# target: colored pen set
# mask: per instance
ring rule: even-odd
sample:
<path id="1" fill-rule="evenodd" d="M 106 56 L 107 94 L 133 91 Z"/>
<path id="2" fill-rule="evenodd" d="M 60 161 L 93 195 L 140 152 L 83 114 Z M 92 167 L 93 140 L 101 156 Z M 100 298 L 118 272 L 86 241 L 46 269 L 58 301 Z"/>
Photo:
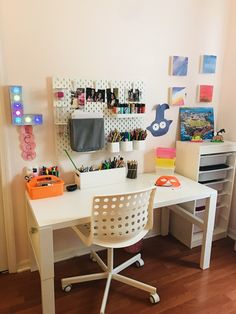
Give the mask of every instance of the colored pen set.
<path id="1" fill-rule="evenodd" d="M 109 159 L 104 161 L 98 166 L 97 167 L 93 165 L 89 167 L 84 167 L 83 165 L 79 168 L 77 170 L 82 173 L 87 172 L 103 170 L 118 168 L 125 167 L 125 165 L 124 158 L 120 156 L 116 157 L 112 158 L 114 159 L 109 158 Z"/>
<path id="2" fill-rule="evenodd" d="M 67 156 L 73 165 L 75 169 L 76 170 L 82 173 L 87 172 L 91 172 L 101 170 L 112 169 L 116 168 L 120 168 L 125 167 L 125 162 L 123 157 L 119 156 L 112 159 L 110 157 L 109 159 L 102 162 L 99 166 L 95 166 L 93 165 L 85 167 L 82 165 L 81 167 L 77 168 L 77 167 L 70 156 L 66 149 L 64 149 L 65 152 Z"/>
<path id="3" fill-rule="evenodd" d="M 137 178 L 137 174 L 138 162 L 135 160 L 130 160 L 132 161 L 127 161 L 128 172 L 127 173 L 127 178 L 133 179 Z"/>
<path id="4" fill-rule="evenodd" d="M 24 178 L 29 182 L 32 178 L 40 176 L 53 175 L 57 177 L 59 177 L 59 173 L 58 166 L 47 167 L 43 166 L 40 168 L 35 168 L 37 167 L 31 168 L 25 168 L 24 170 L 25 176 Z"/>
<path id="5" fill-rule="evenodd" d="M 131 131 L 131 134 L 132 140 L 145 140 L 147 136 L 147 130 L 144 130 L 140 128 L 135 129 L 132 133 Z"/>
<path id="6" fill-rule="evenodd" d="M 53 166 L 48 168 L 48 167 L 43 166 L 42 168 L 39 168 L 39 175 L 53 175 L 59 177 L 59 173 L 58 166 Z"/>
<path id="7" fill-rule="evenodd" d="M 138 128 L 132 131 L 119 132 L 117 129 L 111 131 L 108 136 L 107 140 L 111 143 L 116 142 L 126 141 L 130 141 L 145 140 L 147 136 L 147 130 L 144 130 L 140 128 Z"/>
<path id="8" fill-rule="evenodd" d="M 115 130 L 110 132 L 107 139 L 109 143 L 110 142 L 120 142 L 122 138 L 120 133 L 116 128 Z"/>

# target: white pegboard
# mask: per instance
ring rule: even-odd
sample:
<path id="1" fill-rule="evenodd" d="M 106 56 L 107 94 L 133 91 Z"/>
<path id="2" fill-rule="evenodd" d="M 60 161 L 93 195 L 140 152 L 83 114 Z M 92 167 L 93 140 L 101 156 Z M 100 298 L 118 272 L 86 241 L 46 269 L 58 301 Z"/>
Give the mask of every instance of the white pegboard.
<path id="1" fill-rule="evenodd" d="M 70 145 L 68 122 L 72 112 L 76 110 L 71 107 L 71 91 L 80 88 L 87 88 L 87 87 L 99 89 L 118 88 L 119 92 L 119 103 L 125 103 L 125 90 L 127 89 L 138 88 L 141 92 L 142 98 L 142 102 L 145 103 L 145 85 L 143 81 L 121 81 L 95 80 L 97 81 L 82 79 L 58 78 L 52 78 L 53 96 L 54 118 L 56 137 L 57 152 L 62 153 L 64 149 L 70 152 L 72 151 Z M 144 128 L 143 123 L 143 115 L 137 116 L 133 116 L 130 114 L 129 118 L 116 118 L 107 107 L 107 103 L 95 102 L 86 102 L 83 110 L 79 109 L 76 109 L 85 112 L 102 112 L 104 118 L 105 134 L 105 142 L 110 131 L 116 129 L 121 132 L 130 131 L 136 128 Z M 54 96 L 56 89 L 63 90 L 64 96 L 62 100 L 57 100 Z"/>

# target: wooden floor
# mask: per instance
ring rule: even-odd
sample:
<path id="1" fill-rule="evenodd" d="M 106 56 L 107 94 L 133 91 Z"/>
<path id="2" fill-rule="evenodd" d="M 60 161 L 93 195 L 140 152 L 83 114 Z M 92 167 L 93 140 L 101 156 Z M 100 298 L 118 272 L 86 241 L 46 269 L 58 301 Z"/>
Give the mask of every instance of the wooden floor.
<path id="1" fill-rule="evenodd" d="M 199 269 L 200 247 L 190 250 L 171 237 L 155 237 L 144 241 L 142 257 L 145 261 L 144 267 L 138 268 L 132 266 L 125 270 L 123 274 L 156 286 L 161 299 L 160 303 L 154 305 L 150 304 L 148 294 L 144 292 L 117 282 L 112 282 L 106 313 L 119 314 L 154 314 L 158 313 L 173 314 L 178 313 L 189 314 L 219 314 L 236 313 L 236 254 L 233 250 L 233 240 L 225 239 L 214 242 L 210 269 L 203 271 Z M 60 278 L 80 274 L 84 274 L 99 271 L 97 264 L 90 261 L 88 256 L 83 256 L 55 264 L 55 280 L 56 314 L 95 314 L 99 313 L 105 282 L 104 280 L 74 285 L 70 293 L 64 293 L 60 286 Z M 0 274 L 0 314 L 37 314 L 41 313 L 40 284 L 38 272 L 32 273 L 28 271 L 20 274 Z M 121 262 L 131 256 L 123 250 L 117 250 L 115 256 L 116 262 Z"/>

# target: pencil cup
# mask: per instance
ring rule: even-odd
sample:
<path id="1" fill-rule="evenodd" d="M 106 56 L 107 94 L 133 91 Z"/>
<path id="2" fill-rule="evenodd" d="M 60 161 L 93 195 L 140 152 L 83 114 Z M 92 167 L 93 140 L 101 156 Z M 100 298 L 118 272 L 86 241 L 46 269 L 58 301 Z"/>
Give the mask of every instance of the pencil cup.
<path id="1" fill-rule="evenodd" d="M 125 152 L 130 151 L 134 150 L 133 149 L 133 142 L 131 141 L 122 141 L 120 142 L 121 146 L 121 151 Z"/>
<path id="2" fill-rule="evenodd" d="M 138 166 L 137 162 L 133 161 L 135 162 L 127 162 L 127 166 L 128 170 L 127 174 L 127 178 L 134 179 L 138 178 L 137 177 L 137 166 Z"/>
<path id="3" fill-rule="evenodd" d="M 134 150 L 143 151 L 145 150 L 145 140 L 134 140 L 133 142 L 133 146 Z"/>
<path id="4" fill-rule="evenodd" d="M 108 142 L 108 150 L 112 153 L 118 153 L 120 150 L 120 143 L 118 142 Z"/>

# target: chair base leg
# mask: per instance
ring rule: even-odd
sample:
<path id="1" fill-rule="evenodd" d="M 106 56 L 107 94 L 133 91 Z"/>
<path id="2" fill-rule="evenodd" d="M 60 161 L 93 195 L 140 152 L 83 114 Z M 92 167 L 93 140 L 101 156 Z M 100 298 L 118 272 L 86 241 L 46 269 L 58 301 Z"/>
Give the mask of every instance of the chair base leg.
<path id="1" fill-rule="evenodd" d="M 79 276 L 64 278 L 61 281 L 63 291 L 66 286 L 78 283 L 91 281 L 103 279 L 107 278 L 107 274 L 106 272 L 102 272 L 102 273 L 91 274 L 89 275 Z"/>
<path id="2" fill-rule="evenodd" d="M 138 254 L 121 264 L 115 268 L 113 269 L 113 273 L 118 273 L 125 269 L 136 262 L 140 260 L 141 260 L 141 255 L 140 253 Z"/>
<path id="3" fill-rule="evenodd" d="M 108 260 L 108 267 L 101 259 L 96 252 L 92 251 L 91 254 L 92 259 L 98 262 L 98 264 L 105 272 L 88 275 L 71 277 L 61 279 L 62 289 L 66 291 L 66 287 L 73 284 L 83 282 L 95 280 L 103 279 L 107 278 L 107 280 L 103 298 L 101 307 L 100 314 L 104 314 L 108 297 L 111 281 L 113 279 L 150 293 L 150 301 L 154 304 L 159 302 L 160 300 L 159 296 L 156 292 L 156 288 L 139 281 L 129 278 L 119 274 L 117 274 L 132 264 L 136 262 L 142 261 L 141 254 L 138 254 L 128 260 L 115 268 L 113 268 L 113 249 L 109 249 Z"/>
<path id="4" fill-rule="evenodd" d="M 151 294 L 155 294 L 156 292 L 156 288 L 154 287 L 141 282 L 119 274 L 113 274 L 112 277 L 112 279 L 114 279 L 118 281 L 134 287 L 148 292 Z"/>
<path id="5" fill-rule="evenodd" d="M 104 314 L 105 313 L 105 309 L 108 297 L 110 287 L 112 276 L 111 272 L 110 274 L 109 272 L 108 276 L 105 289 L 103 298 L 101 307 L 100 312 L 100 314 Z"/>

